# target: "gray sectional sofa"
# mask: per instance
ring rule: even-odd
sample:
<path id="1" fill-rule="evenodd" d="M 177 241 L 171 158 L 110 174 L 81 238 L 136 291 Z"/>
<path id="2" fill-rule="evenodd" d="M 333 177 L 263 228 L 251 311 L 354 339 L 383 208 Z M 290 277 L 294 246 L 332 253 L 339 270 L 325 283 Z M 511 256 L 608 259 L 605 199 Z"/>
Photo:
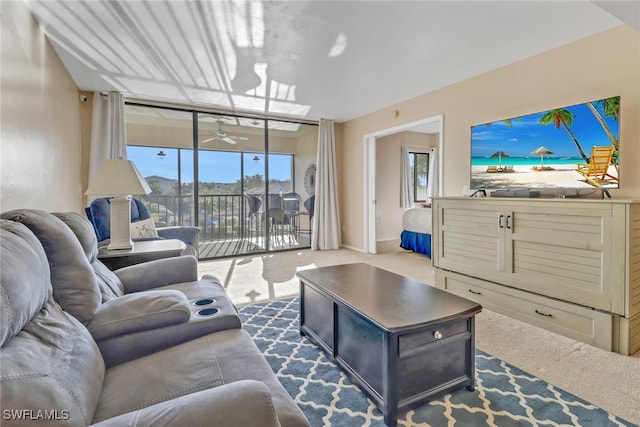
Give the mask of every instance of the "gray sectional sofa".
<path id="1" fill-rule="evenodd" d="M 308 421 L 276 377 L 250 336 L 242 329 L 238 315 L 216 278 L 210 276 L 197 280 L 197 264 L 194 258 L 186 256 L 140 264 L 111 273 L 97 258 L 97 242 L 89 221 L 77 214 L 55 214 L 34 210 L 4 212 L 0 221 L 0 400 L 3 426 L 30 425 L 29 421 L 42 425 L 221 426 L 309 426 Z M 209 305 L 219 310 L 214 316 L 201 316 L 196 313 L 202 308 L 194 303 L 203 299 L 216 300 Z"/>

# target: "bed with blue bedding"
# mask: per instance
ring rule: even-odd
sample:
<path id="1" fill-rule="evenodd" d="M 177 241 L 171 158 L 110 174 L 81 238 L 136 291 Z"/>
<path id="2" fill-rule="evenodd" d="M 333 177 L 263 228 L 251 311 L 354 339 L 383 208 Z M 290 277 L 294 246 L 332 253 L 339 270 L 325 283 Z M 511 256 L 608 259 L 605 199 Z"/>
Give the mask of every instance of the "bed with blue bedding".
<path id="1" fill-rule="evenodd" d="M 401 241 L 400 246 L 404 249 L 410 250 L 431 257 L 432 212 L 430 208 L 410 208 L 404 212 L 402 220 L 402 226 L 403 230 L 401 234 Z"/>

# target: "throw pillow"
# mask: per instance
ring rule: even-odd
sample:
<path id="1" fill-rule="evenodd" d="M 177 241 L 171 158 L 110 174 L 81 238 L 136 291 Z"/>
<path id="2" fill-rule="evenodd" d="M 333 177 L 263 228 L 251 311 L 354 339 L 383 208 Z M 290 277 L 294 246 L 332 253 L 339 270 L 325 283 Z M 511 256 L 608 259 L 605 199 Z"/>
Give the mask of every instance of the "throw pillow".
<path id="1" fill-rule="evenodd" d="M 158 237 L 157 231 L 154 222 L 152 218 L 147 219 L 131 223 L 131 238 L 134 239 L 141 238 Z"/>

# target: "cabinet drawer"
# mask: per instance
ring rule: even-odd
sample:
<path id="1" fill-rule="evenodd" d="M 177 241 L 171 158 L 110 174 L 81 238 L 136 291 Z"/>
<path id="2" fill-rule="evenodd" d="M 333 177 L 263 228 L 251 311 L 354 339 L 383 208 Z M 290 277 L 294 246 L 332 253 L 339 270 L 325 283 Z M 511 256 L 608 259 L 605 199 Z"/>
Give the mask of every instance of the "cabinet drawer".
<path id="1" fill-rule="evenodd" d="M 437 269 L 436 274 L 436 286 L 440 288 L 482 304 L 486 308 L 513 317 L 554 332 L 594 345 L 609 351 L 612 349 L 612 315 L 581 306 L 553 299 L 454 273 Z"/>
<path id="2" fill-rule="evenodd" d="M 428 329 L 417 332 L 399 336 L 399 352 L 401 357 L 406 353 L 434 342 L 443 340 L 458 336 L 462 334 L 469 336 L 471 332 L 468 318 L 458 320 L 434 325 Z"/>

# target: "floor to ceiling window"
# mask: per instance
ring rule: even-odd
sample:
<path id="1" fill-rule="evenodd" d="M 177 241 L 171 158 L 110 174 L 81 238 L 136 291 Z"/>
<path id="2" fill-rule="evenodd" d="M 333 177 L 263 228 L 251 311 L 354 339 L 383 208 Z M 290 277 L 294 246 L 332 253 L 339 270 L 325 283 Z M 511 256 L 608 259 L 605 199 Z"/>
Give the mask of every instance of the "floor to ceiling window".
<path id="1" fill-rule="evenodd" d="M 313 186 L 308 184 L 310 171 L 314 170 L 317 144 L 317 126 L 290 122 L 269 120 L 128 104 L 126 113 L 128 146 L 128 158 L 134 161 L 152 189 L 152 194 L 141 198 L 149 207 L 156 222 L 168 225 L 194 225 L 201 229 L 199 257 L 203 259 L 305 247 L 310 245 L 310 218 L 313 211 Z"/>

